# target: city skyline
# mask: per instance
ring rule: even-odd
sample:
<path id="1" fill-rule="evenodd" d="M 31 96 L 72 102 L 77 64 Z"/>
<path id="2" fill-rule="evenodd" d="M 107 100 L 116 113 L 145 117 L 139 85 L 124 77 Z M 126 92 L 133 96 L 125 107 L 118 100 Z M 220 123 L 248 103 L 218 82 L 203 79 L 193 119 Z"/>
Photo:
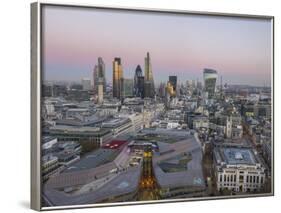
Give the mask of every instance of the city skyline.
<path id="1" fill-rule="evenodd" d="M 174 15 L 168 14 L 132 12 L 126 11 L 121 12 L 82 8 L 54 7 L 48 6 L 43 9 L 43 30 L 44 34 L 43 43 L 43 68 L 44 80 L 51 81 L 78 81 L 86 76 L 90 78 L 98 57 L 102 57 L 105 63 L 107 81 L 112 83 L 112 62 L 115 57 L 121 57 L 125 78 L 133 78 L 138 63 L 144 71 L 144 59 L 146 52 L 150 53 L 153 72 L 155 83 L 166 82 L 169 75 L 176 75 L 180 79 L 186 80 L 190 79 L 203 81 L 203 68 L 211 68 L 218 71 L 219 76 L 223 76 L 224 82 L 234 84 L 242 84 L 262 86 L 271 84 L 271 26 L 270 21 L 245 18 L 218 17 L 199 15 Z M 130 19 L 125 18 L 130 15 Z M 165 25 L 169 26 L 168 30 Z"/>
<path id="2" fill-rule="evenodd" d="M 105 204 L 112 204 L 125 202 L 168 201 L 175 199 L 196 200 L 273 195 L 273 159 L 273 100 L 271 84 L 271 36 L 269 18 L 246 18 L 136 11 L 57 6 L 43 6 L 42 38 L 43 42 L 42 74 L 43 78 L 39 89 L 40 97 L 40 138 L 41 147 L 40 154 L 41 205 L 47 207 Z"/>

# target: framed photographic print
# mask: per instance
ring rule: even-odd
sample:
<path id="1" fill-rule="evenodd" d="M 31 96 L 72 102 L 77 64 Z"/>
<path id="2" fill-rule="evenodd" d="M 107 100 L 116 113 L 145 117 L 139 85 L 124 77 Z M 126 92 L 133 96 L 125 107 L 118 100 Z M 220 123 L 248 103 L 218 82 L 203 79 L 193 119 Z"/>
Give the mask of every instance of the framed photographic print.
<path id="1" fill-rule="evenodd" d="M 273 196 L 274 160 L 273 106 L 274 96 L 274 17 L 270 16 L 231 14 L 138 8 L 125 8 L 46 3 L 35 2 L 31 6 L 31 94 L 32 98 L 31 119 L 31 207 L 36 210 L 43 210 L 139 204 L 264 196 Z"/>

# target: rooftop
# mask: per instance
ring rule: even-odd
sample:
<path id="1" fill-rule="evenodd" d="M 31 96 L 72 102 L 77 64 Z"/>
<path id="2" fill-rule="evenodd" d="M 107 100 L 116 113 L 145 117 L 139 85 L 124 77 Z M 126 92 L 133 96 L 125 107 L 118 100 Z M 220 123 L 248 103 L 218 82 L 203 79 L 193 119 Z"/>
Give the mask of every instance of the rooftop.
<path id="1" fill-rule="evenodd" d="M 217 71 L 212 69 L 206 68 L 204 69 L 204 73 L 209 73 L 216 74 L 217 72 Z"/>
<path id="2" fill-rule="evenodd" d="M 112 140 L 112 141 L 103 145 L 102 148 L 107 149 L 118 149 L 123 146 L 123 145 L 127 143 L 127 141 L 125 140 Z"/>
<path id="3" fill-rule="evenodd" d="M 50 136 L 44 136 L 42 137 L 42 141 L 43 145 L 45 143 L 47 143 L 53 140 L 56 140 L 56 137 Z"/>
<path id="4" fill-rule="evenodd" d="M 187 131 L 177 130 L 164 130 L 166 131 L 156 129 L 157 134 L 162 135 L 168 136 L 171 138 L 177 138 L 173 143 L 171 143 L 164 141 L 158 141 L 159 152 L 156 152 L 153 157 L 153 164 L 155 176 L 158 182 L 161 187 L 183 187 L 187 186 L 194 187 L 205 187 L 202 166 L 202 152 L 201 147 L 199 143 L 194 136 Z"/>
<path id="5" fill-rule="evenodd" d="M 79 161 L 75 163 L 69 167 L 64 171 L 65 173 L 69 172 L 80 171 L 95 168 L 99 166 L 113 161 L 119 153 L 119 150 L 115 149 L 105 149 L 101 148 L 101 149 L 96 150 L 88 154 Z"/>
<path id="6" fill-rule="evenodd" d="M 217 163 L 225 163 L 231 165 L 236 165 L 240 164 L 247 165 L 254 165 L 258 163 L 259 163 L 259 161 L 257 157 L 254 153 L 253 149 L 248 147 L 236 147 L 228 146 L 225 146 L 221 147 L 217 147 L 214 149 L 214 153 Z"/>
<path id="7" fill-rule="evenodd" d="M 108 130 L 96 127 L 92 127 L 82 126 L 83 127 L 77 126 L 70 126 L 62 125 L 58 125 L 50 128 L 50 133 L 53 134 L 68 134 L 66 133 L 73 134 L 80 134 L 91 135 L 100 134 L 104 135 L 110 133 L 110 131 Z"/>
<path id="8" fill-rule="evenodd" d="M 102 123 L 102 127 L 107 128 L 112 128 L 117 127 L 126 123 L 130 122 L 130 119 L 126 118 L 113 118 L 115 119 L 111 119 Z"/>
<path id="9" fill-rule="evenodd" d="M 115 197 L 133 192 L 137 189 L 140 176 L 141 169 L 140 165 L 139 167 L 133 167 L 124 172 L 120 172 L 116 177 L 111 180 L 107 182 L 101 187 L 95 190 L 92 190 L 86 193 L 75 195 L 71 195 L 59 190 L 60 189 L 50 188 L 45 186 L 43 190 L 43 194 L 48 197 L 48 199 L 52 204 L 56 206 L 60 205 L 74 205 L 85 204 L 98 203 L 108 199 L 108 198 Z"/>

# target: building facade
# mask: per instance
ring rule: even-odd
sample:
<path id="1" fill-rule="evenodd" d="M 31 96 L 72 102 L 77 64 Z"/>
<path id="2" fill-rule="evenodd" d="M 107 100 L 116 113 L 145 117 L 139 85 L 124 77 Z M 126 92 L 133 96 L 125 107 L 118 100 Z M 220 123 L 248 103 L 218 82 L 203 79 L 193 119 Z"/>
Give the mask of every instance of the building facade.
<path id="1" fill-rule="evenodd" d="M 177 76 L 169 76 L 169 81 L 170 83 L 173 87 L 174 91 L 176 91 L 177 85 Z"/>
<path id="2" fill-rule="evenodd" d="M 133 96 L 134 84 L 133 79 L 129 79 L 121 78 L 121 86 L 120 97 L 123 99 L 127 97 L 131 97 Z"/>
<path id="3" fill-rule="evenodd" d="M 209 99 L 214 97 L 216 90 L 216 85 L 218 74 L 217 76 L 217 71 L 212 69 L 208 69 L 206 68 L 203 73 L 204 83 L 204 91 L 208 93 L 208 97 Z"/>
<path id="4" fill-rule="evenodd" d="M 144 78 L 145 82 L 145 93 L 148 95 L 144 97 L 153 97 L 155 92 L 155 88 L 153 76 L 152 69 L 151 60 L 149 52 L 147 52 L 147 56 L 145 58 L 145 74 Z"/>
<path id="5" fill-rule="evenodd" d="M 221 145 L 214 148 L 214 167 L 217 189 L 219 191 L 228 190 L 234 192 L 258 192 L 263 190 L 265 183 L 265 168 L 257 155 L 252 148 L 246 147 L 242 147 L 226 145 Z"/>
<path id="6" fill-rule="evenodd" d="M 105 67 L 105 63 L 104 63 L 102 58 L 100 56 L 98 59 L 98 63 L 94 68 L 93 79 L 94 85 L 94 89 L 97 93 L 98 89 L 98 85 L 101 84 L 103 85 L 103 90 L 105 93 L 106 89 L 106 82 Z"/>
<path id="7" fill-rule="evenodd" d="M 81 81 L 83 90 L 86 91 L 93 89 L 92 88 L 91 84 L 91 80 L 87 78 L 83 78 Z"/>
<path id="8" fill-rule="evenodd" d="M 137 97 L 142 97 L 142 94 L 140 93 L 143 93 L 143 84 L 140 79 L 141 78 L 143 78 L 142 70 L 139 64 L 136 68 L 134 78 L 134 95 Z"/>
<path id="9" fill-rule="evenodd" d="M 115 58 L 113 62 L 113 97 L 118 98 L 119 100 L 121 93 L 121 78 L 123 78 L 123 71 L 121 63 L 121 58 Z"/>

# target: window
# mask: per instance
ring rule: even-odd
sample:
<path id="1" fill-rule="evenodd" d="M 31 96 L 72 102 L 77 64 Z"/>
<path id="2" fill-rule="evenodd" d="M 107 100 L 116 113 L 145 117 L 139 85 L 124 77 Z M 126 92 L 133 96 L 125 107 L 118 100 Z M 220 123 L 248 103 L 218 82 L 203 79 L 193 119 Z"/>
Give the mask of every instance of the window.
<path id="1" fill-rule="evenodd" d="M 241 175 L 239 177 L 239 182 L 243 182 L 244 177 L 245 176 Z"/>

